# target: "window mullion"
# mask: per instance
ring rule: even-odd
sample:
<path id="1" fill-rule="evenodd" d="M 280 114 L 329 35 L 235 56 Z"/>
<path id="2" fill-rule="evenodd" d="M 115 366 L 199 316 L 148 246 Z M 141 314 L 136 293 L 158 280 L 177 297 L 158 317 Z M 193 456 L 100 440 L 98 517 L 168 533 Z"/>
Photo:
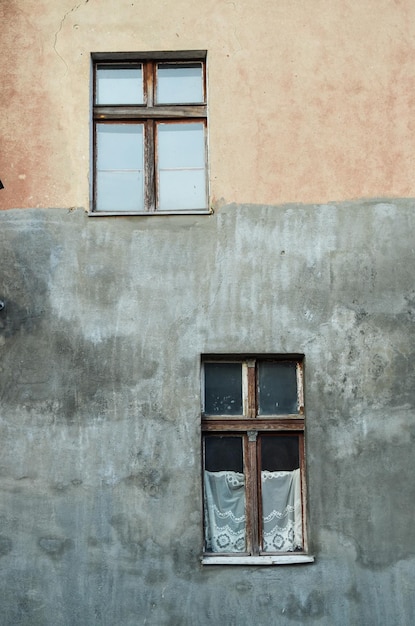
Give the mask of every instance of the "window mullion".
<path id="1" fill-rule="evenodd" d="M 255 555 L 259 554 L 258 528 L 258 518 L 257 514 L 258 506 L 257 477 L 257 430 L 247 430 L 245 454 L 245 469 L 246 491 L 246 522 L 247 544 L 247 550 L 251 555 Z"/>
<path id="2" fill-rule="evenodd" d="M 256 417 L 256 387 L 255 364 L 255 359 L 248 359 L 247 363 L 248 375 L 248 408 L 247 417 L 254 418 Z"/>
<path id="3" fill-rule="evenodd" d="M 145 179 L 145 206 L 147 211 L 154 212 L 156 207 L 155 194 L 155 137 L 154 120 L 147 120 L 145 124 L 145 138 L 144 157 Z"/>
<path id="4" fill-rule="evenodd" d="M 145 91 L 144 96 L 144 100 L 147 108 L 150 108 L 154 106 L 154 88 L 155 84 L 154 77 L 154 63 L 148 60 L 144 65 L 144 89 Z"/>

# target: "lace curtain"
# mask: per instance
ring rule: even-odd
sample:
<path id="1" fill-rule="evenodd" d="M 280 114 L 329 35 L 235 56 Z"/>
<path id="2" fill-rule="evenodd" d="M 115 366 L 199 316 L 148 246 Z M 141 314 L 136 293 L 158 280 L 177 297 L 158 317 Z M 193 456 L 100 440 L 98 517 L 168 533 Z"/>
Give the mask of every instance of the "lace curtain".
<path id="1" fill-rule="evenodd" d="M 225 471 L 213 472 L 205 471 L 205 532 L 206 550 L 214 552 L 245 552 L 245 495 L 244 474 L 231 471 Z"/>
<path id="2" fill-rule="evenodd" d="M 231 471 L 205 472 L 205 532 L 206 550 L 214 552 L 245 552 L 245 487 L 243 474 Z M 284 552 L 302 549 L 302 523 L 300 469 L 292 471 L 261 471 L 262 504 L 263 508 L 263 550 L 270 552 Z"/>
<path id="3" fill-rule="evenodd" d="M 266 471 L 261 472 L 262 501 L 263 509 L 263 551 L 284 552 L 302 550 L 303 539 L 302 532 L 301 486 L 300 477 L 300 468 L 292 471 L 278 471 L 274 472 Z"/>

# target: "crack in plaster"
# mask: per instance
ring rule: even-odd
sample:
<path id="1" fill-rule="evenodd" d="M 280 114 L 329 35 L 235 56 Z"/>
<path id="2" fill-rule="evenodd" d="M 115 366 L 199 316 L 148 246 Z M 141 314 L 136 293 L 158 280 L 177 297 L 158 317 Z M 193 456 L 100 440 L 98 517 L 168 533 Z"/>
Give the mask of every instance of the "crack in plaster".
<path id="1" fill-rule="evenodd" d="M 55 32 L 53 48 L 58 57 L 61 59 L 65 66 L 67 72 L 69 68 L 65 60 L 61 55 L 57 49 L 57 43 L 58 37 L 69 14 L 70 14 L 78 10 L 82 5 L 86 5 L 90 0 L 86 0 L 79 3 L 66 12 L 61 20 L 58 30 Z"/>

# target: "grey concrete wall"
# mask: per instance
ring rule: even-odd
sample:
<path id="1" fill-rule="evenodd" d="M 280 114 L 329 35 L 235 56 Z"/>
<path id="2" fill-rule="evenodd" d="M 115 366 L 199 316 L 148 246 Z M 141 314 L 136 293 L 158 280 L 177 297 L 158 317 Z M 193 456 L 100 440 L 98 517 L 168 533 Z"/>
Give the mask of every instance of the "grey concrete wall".
<path id="1" fill-rule="evenodd" d="M 414 202 L 406 200 L 317 206 L 225 206 L 209 217 L 88 218 L 82 210 L 20 210 L 0 212 L 1 296 L 7 303 L 0 315 L 0 530 L 1 624 L 37 626 L 145 625 L 154 626 L 260 626 L 299 624 L 387 626 L 415 624 L 414 421 L 415 285 Z M 200 480 L 200 354 L 206 352 L 305 353 L 309 515 L 309 536 L 315 564 L 277 567 L 201 567 L 202 531 Z"/>

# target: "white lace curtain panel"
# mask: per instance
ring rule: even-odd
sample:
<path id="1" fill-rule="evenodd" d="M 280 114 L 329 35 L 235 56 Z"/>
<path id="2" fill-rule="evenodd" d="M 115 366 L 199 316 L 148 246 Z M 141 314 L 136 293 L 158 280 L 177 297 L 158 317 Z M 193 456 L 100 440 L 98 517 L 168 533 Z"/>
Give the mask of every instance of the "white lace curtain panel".
<path id="1" fill-rule="evenodd" d="M 214 552 L 244 552 L 246 548 L 245 533 L 245 483 L 243 474 L 231 471 L 205 472 L 205 532 L 206 550 Z M 267 552 L 287 552 L 302 549 L 302 519 L 300 469 L 290 471 L 261 471 L 262 506 L 263 510 L 263 550 Z"/>

